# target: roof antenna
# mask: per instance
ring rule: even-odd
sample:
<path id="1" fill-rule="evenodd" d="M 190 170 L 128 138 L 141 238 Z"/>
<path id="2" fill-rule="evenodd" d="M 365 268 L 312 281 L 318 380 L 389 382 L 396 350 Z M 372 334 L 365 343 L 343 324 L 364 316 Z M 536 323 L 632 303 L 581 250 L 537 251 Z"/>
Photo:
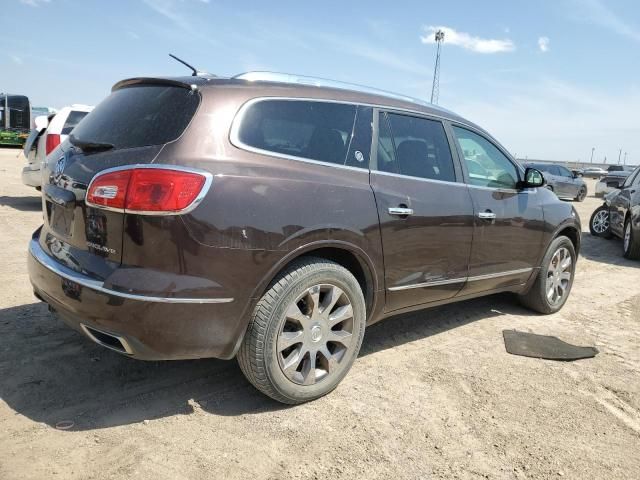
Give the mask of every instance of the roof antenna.
<path id="1" fill-rule="evenodd" d="M 192 76 L 198 76 L 199 73 L 196 68 L 189 64 L 185 61 L 170 53 L 169 52 L 169 56 L 181 63 L 187 67 L 191 70 L 193 71 Z"/>

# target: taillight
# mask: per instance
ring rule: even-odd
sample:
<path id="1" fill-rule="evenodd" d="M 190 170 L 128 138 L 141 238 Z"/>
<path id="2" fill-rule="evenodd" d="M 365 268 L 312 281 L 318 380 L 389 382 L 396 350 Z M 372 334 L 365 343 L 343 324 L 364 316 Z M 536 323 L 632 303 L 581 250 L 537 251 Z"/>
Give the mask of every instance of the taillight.
<path id="1" fill-rule="evenodd" d="M 107 170 L 95 176 L 88 187 L 86 198 L 86 203 L 91 206 L 135 213 L 160 214 L 184 213 L 197 206 L 197 200 L 203 197 L 211 182 L 211 177 L 209 173 L 169 166 L 163 166 L 143 167 L 136 167 Z"/>
<path id="2" fill-rule="evenodd" d="M 46 155 L 49 155 L 60 143 L 60 135 L 58 134 L 47 134 L 46 139 Z"/>

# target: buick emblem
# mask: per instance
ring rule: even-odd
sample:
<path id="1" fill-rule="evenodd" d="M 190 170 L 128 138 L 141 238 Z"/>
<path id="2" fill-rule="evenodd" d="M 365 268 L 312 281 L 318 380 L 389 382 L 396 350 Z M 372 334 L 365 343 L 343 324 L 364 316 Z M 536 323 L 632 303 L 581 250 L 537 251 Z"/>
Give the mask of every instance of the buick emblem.
<path id="1" fill-rule="evenodd" d="M 61 156 L 56 162 L 53 174 L 55 178 L 59 178 L 62 174 L 64 170 L 66 162 L 66 160 L 65 156 Z"/>

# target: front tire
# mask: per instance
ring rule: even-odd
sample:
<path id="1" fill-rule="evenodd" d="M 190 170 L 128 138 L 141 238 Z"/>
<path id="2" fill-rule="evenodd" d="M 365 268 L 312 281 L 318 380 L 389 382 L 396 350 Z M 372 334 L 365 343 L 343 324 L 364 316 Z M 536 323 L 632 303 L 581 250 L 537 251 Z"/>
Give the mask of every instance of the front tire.
<path id="1" fill-rule="evenodd" d="M 237 357 L 241 369 L 246 377 L 258 390 L 281 403 L 298 404 L 316 399 L 332 391 L 347 374 L 358 355 L 364 334 L 366 319 L 366 309 L 363 293 L 357 280 L 348 270 L 336 263 L 325 259 L 309 257 L 295 262 L 276 278 L 256 306 Z"/>
<path id="2" fill-rule="evenodd" d="M 640 240 L 633 230 L 631 221 L 631 217 L 626 219 L 623 236 L 623 241 L 624 257 L 629 259 L 638 260 L 640 259 Z"/>
<path id="3" fill-rule="evenodd" d="M 570 239 L 564 236 L 560 236 L 552 241 L 544 257 L 539 271 L 533 285 L 527 293 L 519 296 L 521 303 L 525 306 L 540 313 L 549 314 L 559 311 L 566 303 L 572 287 L 575 272 L 576 256 L 575 249 Z"/>
<path id="4" fill-rule="evenodd" d="M 610 225 L 610 215 L 608 206 L 602 205 L 596 209 L 590 217 L 589 226 L 590 231 L 591 235 L 604 238 L 611 238 Z"/>

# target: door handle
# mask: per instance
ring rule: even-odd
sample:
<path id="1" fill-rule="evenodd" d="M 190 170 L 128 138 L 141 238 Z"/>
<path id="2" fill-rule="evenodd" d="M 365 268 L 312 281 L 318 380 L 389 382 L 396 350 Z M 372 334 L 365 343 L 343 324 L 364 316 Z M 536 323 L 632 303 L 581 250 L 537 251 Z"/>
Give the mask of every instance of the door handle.
<path id="1" fill-rule="evenodd" d="M 387 212 L 391 215 L 404 216 L 408 216 L 413 214 L 414 213 L 413 209 L 404 207 L 390 207 Z"/>
<path id="2" fill-rule="evenodd" d="M 478 213 L 478 217 L 481 219 L 491 220 L 496 219 L 496 214 L 490 211 L 483 211 L 485 212 L 480 212 Z"/>

